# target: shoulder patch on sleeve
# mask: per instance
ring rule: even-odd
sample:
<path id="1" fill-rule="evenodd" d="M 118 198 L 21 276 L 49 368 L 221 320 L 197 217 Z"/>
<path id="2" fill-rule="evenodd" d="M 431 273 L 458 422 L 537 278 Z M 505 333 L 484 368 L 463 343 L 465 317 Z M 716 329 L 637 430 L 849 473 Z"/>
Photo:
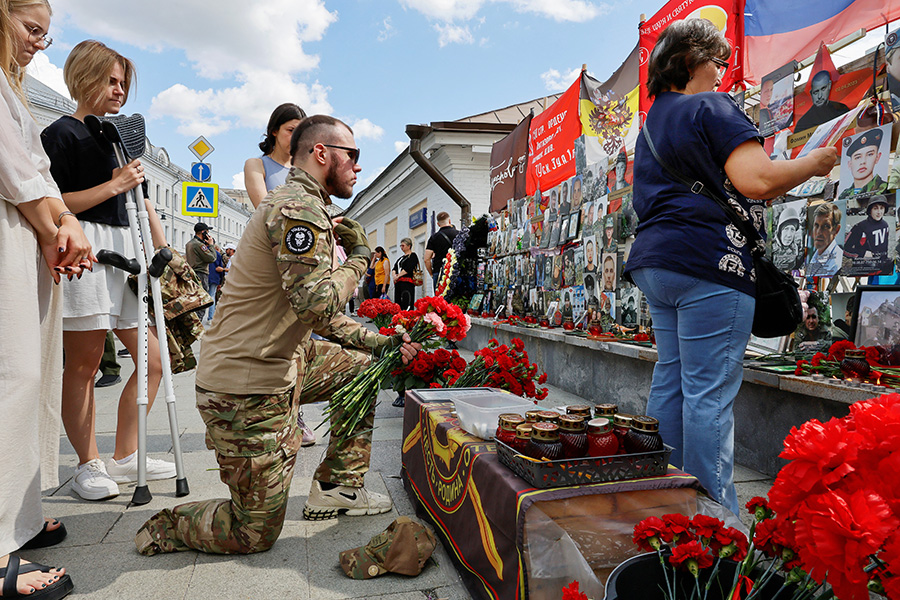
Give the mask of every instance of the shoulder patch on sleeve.
<path id="1" fill-rule="evenodd" d="M 317 236 L 311 227 L 303 223 L 289 222 L 286 225 L 282 245 L 283 249 L 295 255 L 304 255 L 315 249 L 315 245 Z"/>

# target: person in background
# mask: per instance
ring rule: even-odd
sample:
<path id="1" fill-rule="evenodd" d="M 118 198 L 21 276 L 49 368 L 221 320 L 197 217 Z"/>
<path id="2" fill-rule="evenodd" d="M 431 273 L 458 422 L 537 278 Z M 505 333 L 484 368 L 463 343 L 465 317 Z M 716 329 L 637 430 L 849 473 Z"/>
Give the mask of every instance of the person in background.
<path id="1" fill-rule="evenodd" d="M 210 324 L 215 314 L 216 300 L 219 288 L 223 281 L 223 271 L 220 270 L 223 264 L 223 254 L 213 245 L 212 249 L 216 256 L 215 261 L 208 265 L 208 292 L 214 302 L 209 307 L 207 311 L 207 319 Z"/>
<path id="2" fill-rule="evenodd" d="M 244 179 L 246 189 L 254 207 L 258 207 L 267 193 L 284 183 L 291 167 L 290 144 L 293 131 L 306 114 L 297 104 L 286 103 L 278 106 L 271 114 L 267 125 L 265 139 L 258 145 L 263 156 L 247 159 L 244 166 Z"/>
<path id="3" fill-rule="evenodd" d="M 383 246 L 376 247 L 368 269 L 366 275 L 367 284 L 370 298 L 380 298 L 387 295 L 389 287 L 390 277 L 390 264 Z"/>
<path id="4" fill-rule="evenodd" d="M 419 260 L 417 255 L 412 250 L 412 241 L 409 237 L 401 239 L 400 248 L 403 254 L 394 264 L 392 276 L 395 288 L 395 302 L 400 306 L 402 310 L 412 310 L 415 300 L 415 283 L 413 277 L 415 269 L 419 267 Z"/>
<path id="5" fill-rule="evenodd" d="M 194 236 L 190 238 L 186 244 L 185 249 L 185 259 L 194 271 L 198 278 L 202 288 L 209 293 L 210 288 L 209 279 L 209 265 L 215 262 L 217 257 L 214 240 L 209 233 L 210 227 L 205 223 L 199 222 L 194 225 Z"/>
<path id="6" fill-rule="evenodd" d="M 230 268 L 231 261 L 236 251 L 235 243 L 229 242 L 224 245 L 224 254 L 219 253 L 216 263 L 214 263 L 213 269 L 219 274 L 220 280 L 214 299 L 217 304 L 221 295 L 223 286 L 225 282 L 225 278 Z"/>
<path id="7" fill-rule="evenodd" d="M 436 215 L 436 219 L 439 229 L 428 240 L 424 254 L 424 260 L 426 269 L 432 278 L 433 284 L 433 290 L 437 290 L 442 271 L 443 263 L 447 253 L 452 246 L 453 239 L 459 234 L 458 230 L 452 225 L 449 213 L 442 211 Z"/>
<path id="8" fill-rule="evenodd" d="M 94 385 L 99 388 L 108 387 L 120 383 L 121 379 L 120 373 L 121 367 L 118 363 L 116 358 L 115 339 L 112 331 L 107 331 L 104 343 L 104 348 L 99 367 L 101 377 L 97 379 Z"/>
<path id="9" fill-rule="evenodd" d="M 13 352 L 6 345 L 0 365 L 0 409 L 4 415 L 0 427 L 0 453 L 8 459 L 0 472 L 0 589 L 5 589 L 3 597 L 65 597 L 74 586 L 66 571 L 23 560 L 14 552 L 21 548 L 46 547 L 62 541 L 67 532 L 60 521 L 43 518 L 41 490 L 58 486 L 59 420 L 62 368 L 62 289 L 56 285 L 63 275 L 79 277 L 91 267 L 94 258 L 91 245 L 79 224 L 63 200 L 49 170 L 50 162 L 40 143 L 40 130 L 26 106 L 23 85 L 25 69 L 36 53 L 49 47 L 50 7 L 46 0 L 0 0 L 0 140 L 0 269 L 4 283 L 0 288 L 0 341 L 16 345 Z"/>
<path id="10" fill-rule="evenodd" d="M 106 331 L 112 330 L 134 358 L 138 355 L 138 321 L 141 316 L 137 297 L 127 285 L 127 272 L 98 264 L 95 270 L 78 281 L 64 282 L 63 344 L 66 358 L 63 380 L 62 419 L 68 437 L 78 456 L 78 464 L 72 484 L 74 492 L 85 500 L 101 500 L 119 495 L 118 483 L 137 481 L 137 372 L 133 373 L 123 388 L 119 401 L 114 453 L 106 464 L 100 459 L 95 432 L 94 379 L 104 347 Z M 101 116 L 118 113 L 127 100 L 134 73 L 134 63 L 98 41 L 88 40 L 76 45 L 69 54 L 63 70 L 64 80 L 78 107 L 73 115 L 61 117 L 42 132 L 42 142 L 51 162 L 51 172 L 63 195 L 63 199 L 77 216 L 93 247 L 113 250 L 131 259 L 135 256 L 126 208 L 126 194 L 144 182 L 144 168 L 138 158 L 119 169 L 113 150 L 101 148 L 83 121 L 88 115 Z M 152 406 L 162 375 L 156 327 L 149 327 L 147 350 L 148 360 L 147 396 Z M 167 247 L 161 222 L 144 190 L 135 193 L 148 212 L 153 247 Z M 175 478 L 175 463 L 147 457 L 147 480 Z"/>
<path id="11" fill-rule="evenodd" d="M 713 498 L 735 513 L 739 512 L 734 480 L 734 400 L 741 383 L 743 358 L 753 322 L 756 292 L 749 242 L 738 234 L 736 242 L 731 220 L 715 200 L 693 192 L 663 168 L 650 151 L 644 134 L 637 140 L 634 173 L 634 206 L 640 220 L 625 271 L 648 299 L 659 352 L 648 400 L 647 414 L 659 420 L 662 439 L 674 448 L 670 462 L 697 477 Z M 643 130 L 650 135 L 661 159 L 685 177 L 698 181 L 729 202 L 754 228 L 763 225 L 750 219 L 763 201 L 784 193 L 813 176 L 828 174 L 838 159 L 834 147 L 814 150 L 801 159 L 772 161 L 764 150 L 758 129 L 728 94 L 715 92 L 727 67 L 732 48 L 716 26 L 704 18 L 675 21 L 662 32 L 649 58 L 648 94 L 654 99 Z"/>

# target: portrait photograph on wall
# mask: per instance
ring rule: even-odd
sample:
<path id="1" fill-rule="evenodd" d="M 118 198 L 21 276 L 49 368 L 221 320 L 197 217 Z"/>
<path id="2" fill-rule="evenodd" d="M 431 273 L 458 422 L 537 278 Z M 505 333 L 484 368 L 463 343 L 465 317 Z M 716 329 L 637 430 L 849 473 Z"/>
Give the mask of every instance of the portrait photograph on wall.
<path id="1" fill-rule="evenodd" d="M 804 263 L 806 244 L 806 212 L 807 204 L 806 200 L 797 200 L 773 205 L 771 209 L 771 217 L 768 221 L 770 229 L 768 233 L 767 246 L 768 253 L 772 261 L 778 269 L 787 272 L 800 269 Z"/>
<path id="2" fill-rule="evenodd" d="M 892 346 L 900 344 L 900 286 L 860 286 L 856 292 L 856 316 L 853 321 L 852 334 L 852 341 L 858 346 Z"/>
<path id="3" fill-rule="evenodd" d="M 838 199 L 848 201 L 847 208 L 849 214 L 857 214 L 863 212 L 867 198 L 885 192 L 887 188 L 891 134 L 891 125 L 885 125 L 843 138 L 842 145 Z"/>
<path id="4" fill-rule="evenodd" d="M 759 99 L 759 126 L 760 134 L 767 137 L 789 126 L 793 121 L 794 108 L 793 79 L 797 61 L 792 62 L 770 73 L 762 78 Z"/>
<path id="5" fill-rule="evenodd" d="M 850 277 L 878 275 L 891 275 L 894 271 L 894 260 L 897 255 L 897 239 L 896 192 L 885 194 L 879 194 L 862 201 L 865 205 L 862 211 L 854 209 L 854 214 L 846 214 L 846 235 L 843 248 L 844 258 L 841 274 Z"/>
<path id="6" fill-rule="evenodd" d="M 845 200 L 836 202 L 820 202 L 807 207 L 808 236 L 807 261 L 805 271 L 806 276 L 832 277 L 842 268 L 843 260 L 843 246 L 845 230 Z"/>

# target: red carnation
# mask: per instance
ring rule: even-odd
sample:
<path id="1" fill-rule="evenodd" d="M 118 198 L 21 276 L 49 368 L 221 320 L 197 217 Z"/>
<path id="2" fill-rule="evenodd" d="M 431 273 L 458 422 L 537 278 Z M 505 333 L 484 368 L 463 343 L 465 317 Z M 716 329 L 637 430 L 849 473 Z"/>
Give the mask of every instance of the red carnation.
<path id="1" fill-rule="evenodd" d="M 546 372 L 541 374 L 538 378 L 537 383 L 540 384 L 544 384 L 547 380 L 547 376 Z"/>
<path id="2" fill-rule="evenodd" d="M 747 556 L 749 543 L 747 538 L 741 531 L 730 527 L 721 529 L 716 533 L 714 545 L 717 549 L 718 556 L 722 558 L 729 558 L 736 561 L 741 561 Z"/>
<path id="3" fill-rule="evenodd" d="M 772 513 L 768 506 L 768 502 L 766 498 L 757 496 L 750 499 L 745 505 L 749 513 L 754 515 L 757 521 L 761 521 L 770 517 Z"/>
<path id="4" fill-rule="evenodd" d="M 828 352 L 828 360 L 839 362 L 843 360 L 846 350 L 856 348 L 855 344 L 854 344 L 848 340 L 841 340 L 831 345 Z"/>
<path id="5" fill-rule="evenodd" d="M 724 522 L 719 519 L 703 514 L 697 514 L 690 521 L 691 527 L 698 537 L 707 541 L 713 538 L 719 530 L 724 529 Z"/>
<path id="6" fill-rule="evenodd" d="M 677 546 L 673 550 L 672 554 L 669 559 L 670 563 L 679 568 L 685 569 L 691 572 L 695 578 L 699 576 L 699 570 L 710 567 L 713 563 L 713 557 L 709 550 L 701 545 L 699 541 L 694 540 Z"/>
<path id="7" fill-rule="evenodd" d="M 633 536 L 633 542 L 640 548 L 646 551 L 657 550 L 661 547 L 662 537 L 663 533 L 666 529 L 665 523 L 659 517 L 651 516 L 641 521 L 635 526 Z"/>
<path id="8" fill-rule="evenodd" d="M 688 517 L 679 513 L 662 515 L 662 519 L 666 526 L 663 536 L 666 542 L 677 542 L 695 539 L 690 530 L 691 523 Z"/>

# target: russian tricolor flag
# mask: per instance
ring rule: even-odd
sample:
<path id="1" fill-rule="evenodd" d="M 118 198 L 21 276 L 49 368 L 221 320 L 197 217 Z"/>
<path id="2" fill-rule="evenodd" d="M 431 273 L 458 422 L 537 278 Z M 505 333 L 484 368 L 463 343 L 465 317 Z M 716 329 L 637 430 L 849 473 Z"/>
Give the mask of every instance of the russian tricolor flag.
<path id="1" fill-rule="evenodd" d="M 751 84 L 758 84 L 762 76 L 793 60 L 802 60 L 815 54 L 821 42 L 830 44 L 861 28 L 871 30 L 900 17 L 900 0 L 745 0 L 744 41 L 744 79 Z"/>

